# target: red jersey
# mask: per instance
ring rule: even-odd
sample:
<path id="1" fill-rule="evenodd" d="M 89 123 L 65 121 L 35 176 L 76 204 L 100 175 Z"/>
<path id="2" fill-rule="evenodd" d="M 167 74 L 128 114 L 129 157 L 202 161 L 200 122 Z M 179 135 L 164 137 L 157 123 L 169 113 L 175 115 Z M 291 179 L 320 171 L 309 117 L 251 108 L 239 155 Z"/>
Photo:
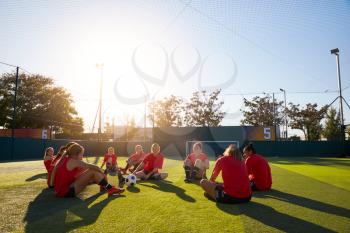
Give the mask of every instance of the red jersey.
<path id="1" fill-rule="evenodd" d="M 104 157 L 104 161 L 105 163 L 109 163 L 113 166 L 115 166 L 117 163 L 117 156 L 114 154 L 106 154 Z"/>
<path id="2" fill-rule="evenodd" d="M 139 154 L 135 153 L 131 155 L 130 154 L 129 161 L 136 162 L 142 162 L 143 159 L 144 161 L 145 156 L 145 152 L 144 154 L 143 152 Z"/>
<path id="3" fill-rule="evenodd" d="M 55 177 L 54 185 L 54 189 L 57 197 L 64 197 L 67 193 L 68 192 L 70 187 L 74 182 L 77 176 L 81 173 L 81 169 L 77 167 L 70 171 L 67 168 L 67 164 L 72 158 L 68 157 L 63 158 L 62 162 L 57 169 Z"/>
<path id="4" fill-rule="evenodd" d="M 47 180 L 47 184 L 49 188 L 50 186 L 50 184 L 51 174 L 56 164 L 62 156 L 62 154 L 57 154 L 59 155 L 54 156 L 52 160 L 51 161 L 50 166 L 49 164 L 49 169 L 47 169 L 48 173 Z M 45 165 L 46 167 L 46 164 Z"/>
<path id="5" fill-rule="evenodd" d="M 153 171 L 153 169 L 158 168 L 158 169 L 162 169 L 164 157 L 162 154 L 158 154 L 156 157 L 153 153 L 148 153 L 150 154 L 146 155 L 143 161 L 144 165 L 144 171 L 149 172 Z"/>
<path id="6" fill-rule="evenodd" d="M 251 190 L 248 177 L 247 171 L 245 165 L 243 161 L 236 160 L 233 156 L 223 156 L 216 160 L 216 163 L 212 174 L 218 175 L 221 171 L 222 173 L 224 192 L 233 197 L 238 198 L 246 198 L 251 196 Z"/>
<path id="7" fill-rule="evenodd" d="M 50 159 L 48 160 L 44 160 L 44 164 L 47 171 L 49 173 L 51 169 L 51 164 L 53 160 L 54 159 Z"/>
<path id="8" fill-rule="evenodd" d="M 191 161 L 192 165 L 194 166 L 196 160 L 198 159 L 202 161 L 208 160 L 208 156 L 206 154 L 202 153 L 197 156 L 193 153 L 192 153 L 188 155 L 187 158 L 187 159 Z"/>
<path id="9" fill-rule="evenodd" d="M 245 161 L 249 177 L 250 180 L 254 180 L 255 186 L 260 190 L 267 190 L 271 189 L 272 182 L 271 171 L 270 167 L 268 163 L 265 158 L 264 158 L 260 155 L 254 154 L 249 156 L 248 156 Z"/>

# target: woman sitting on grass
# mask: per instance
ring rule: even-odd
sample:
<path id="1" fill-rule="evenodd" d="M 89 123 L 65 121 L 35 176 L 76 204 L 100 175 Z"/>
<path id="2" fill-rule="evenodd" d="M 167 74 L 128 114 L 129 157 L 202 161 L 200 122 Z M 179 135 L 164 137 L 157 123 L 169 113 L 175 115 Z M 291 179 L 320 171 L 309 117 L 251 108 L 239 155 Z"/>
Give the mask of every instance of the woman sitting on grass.
<path id="1" fill-rule="evenodd" d="M 202 145 L 200 142 L 196 142 L 193 146 L 193 152 L 187 156 L 184 162 L 184 166 L 185 174 L 186 177 L 184 181 L 188 183 L 189 182 L 190 182 L 194 179 L 206 179 L 206 170 L 209 169 L 209 160 L 207 156 L 202 150 Z"/>
<path id="2" fill-rule="evenodd" d="M 44 164 L 47 171 L 49 174 L 49 172 L 51 168 L 51 164 L 54 159 L 54 149 L 51 147 L 47 147 L 49 148 L 46 148 L 44 156 Z"/>
<path id="3" fill-rule="evenodd" d="M 217 160 L 210 180 L 205 179 L 201 180 L 200 184 L 205 192 L 205 196 L 218 202 L 231 204 L 249 202 L 251 198 L 251 189 L 249 183 L 247 171 L 242 157 L 240 152 L 238 148 L 234 145 L 230 145 L 225 151 L 222 157 Z M 222 173 L 223 184 L 216 183 L 215 181 L 220 172 Z"/>
<path id="4" fill-rule="evenodd" d="M 121 169 L 124 174 L 126 174 L 128 170 L 128 168 L 131 173 L 135 171 L 135 170 L 142 162 L 145 157 L 145 152 L 144 154 L 143 149 L 141 145 L 136 145 L 135 148 L 135 153 L 131 155 L 130 156 L 126 162 L 126 165 L 124 169 Z"/>
<path id="5" fill-rule="evenodd" d="M 158 169 L 162 169 L 164 157 L 160 152 L 160 148 L 159 144 L 155 143 L 151 145 L 151 153 L 147 154 L 142 162 L 136 169 L 134 172 L 135 175 L 143 180 L 147 180 L 152 179 L 160 180 L 165 179 L 168 175 L 168 173 L 160 173 Z"/>
<path id="6" fill-rule="evenodd" d="M 105 177 L 103 170 L 97 166 L 82 161 L 84 152 L 84 148 L 76 143 L 68 147 L 66 155 L 62 157 L 58 164 L 56 164 L 57 169 L 55 175 L 54 189 L 57 197 L 74 197 L 85 189 L 86 186 L 90 184 L 95 183 L 101 186 L 108 191 L 108 196 L 119 194 L 125 190 L 116 188 L 108 183 Z"/>
<path id="7" fill-rule="evenodd" d="M 107 154 L 105 154 L 103 162 L 101 166 L 101 169 L 103 169 L 104 165 L 106 165 L 106 169 L 105 169 L 104 173 L 107 177 L 107 174 L 112 175 L 117 175 L 118 177 L 118 182 L 119 182 L 118 186 L 121 188 L 123 187 L 125 182 L 120 170 L 118 166 L 117 160 L 117 156 L 113 147 L 109 147 L 107 151 Z"/>
<path id="8" fill-rule="evenodd" d="M 248 144 L 244 149 L 243 152 L 245 159 L 245 163 L 247 170 L 250 183 L 250 185 L 253 191 L 263 191 L 270 190 L 271 188 L 272 183 L 271 170 L 267 160 L 260 155 L 256 154 L 256 152 L 252 144 Z"/>
<path id="9" fill-rule="evenodd" d="M 61 146 L 56 156 L 55 155 L 50 165 L 48 172 L 48 176 L 47 183 L 49 188 L 53 188 L 54 186 L 54 181 L 56 170 L 58 168 L 55 168 L 56 164 L 61 160 L 62 156 L 64 156 L 68 147 L 71 145 L 76 144 L 75 142 L 70 142 L 65 145 L 66 146 Z"/>

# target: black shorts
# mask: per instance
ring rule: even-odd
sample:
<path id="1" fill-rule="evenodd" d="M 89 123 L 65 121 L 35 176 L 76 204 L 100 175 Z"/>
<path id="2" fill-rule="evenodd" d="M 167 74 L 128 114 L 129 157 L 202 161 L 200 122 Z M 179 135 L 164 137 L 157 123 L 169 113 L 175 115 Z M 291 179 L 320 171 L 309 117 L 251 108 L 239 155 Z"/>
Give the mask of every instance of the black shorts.
<path id="1" fill-rule="evenodd" d="M 75 194 L 75 190 L 74 186 L 71 186 L 68 191 L 65 195 L 64 197 L 69 198 L 75 197 L 76 195 Z"/>
<path id="2" fill-rule="evenodd" d="M 255 184 L 254 181 L 250 181 L 250 186 L 252 191 L 258 191 L 258 189 Z"/>
<path id="3" fill-rule="evenodd" d="M 105 174 L 116 175 L 118 171 L 117 166 L 113 166 L 111 165 L 107 166 L 106 164 L 106 167 Z"/>
<path id="4" fill-rule="evenodd" d="M 229 195 L 225 193 L 223 189 L 219 186 L 215 188 L 215 197 L 217 202 L 222 203 L 231 204 L 235 204 L 249 202 L 251 198 L 251 196 L 250 196 L 246 198 L 236 198 Z"/>

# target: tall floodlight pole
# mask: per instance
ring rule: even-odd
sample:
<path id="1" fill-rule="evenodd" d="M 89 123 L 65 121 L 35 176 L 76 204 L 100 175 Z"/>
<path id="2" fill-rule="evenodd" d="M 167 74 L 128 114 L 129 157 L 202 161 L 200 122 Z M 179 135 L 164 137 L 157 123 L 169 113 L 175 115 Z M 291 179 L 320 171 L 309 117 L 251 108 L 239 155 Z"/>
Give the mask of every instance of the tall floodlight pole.
<path id="1" fill-rule="evenodd" d="M 99 120 L 98 135 L 99 141 L 102 141 L 102 97 L 103 75 L 103 70 L 104 64 L 102 63 L 98 64 L 96 64 L 96 67 L 100 69 L 100 88 L 99 105 Z"/>
<path id="2" fill-rule="evenodd" d="M 15 134 L 16 122 L 17 98 L 18 85 L 19 75 L 19 68 L 17 65 L 16 70 L 16 74 L 14 90 L 13 110 L 12 122 L 11 139 L 11 159 L 15 158 L 14 157 L 14 140 Z"/>
<path id="3" fill-rule="evenodd" d="M 272 93 L 273 99 L 273 120 L 274 126 L 275 138 L 275 142 L 277 139 L 277 125 L 276 116 L 275 101 L 275 94 L 274 92 Z"/>
<path id="4" fill-rule="evenodd" d="M 143 135 L 144 145 L 146 141 L 146 128 L 147 112 L 147 100 L 145 96 L 144 107 L 144 124 Z"/>
<path id="5" fill-rule="evenodd" d="M 284 115 L 285 131 L 285 138 L 287 141 L 288 137 L 288 130 L 287 115 L 287 108 L 286 97 L 286 93 L 285 89 L 280 88 L 280 89 L 284 94 Z"/>
<path id="6" fill-rule="evenodd" d="M 341 126 L 342 141 L 343 140 L 345 139 L 345 129 L 344 124 L 343 107 L 343 99 L 342 92 L 341 81 L 339 56 L 339 49 L 337 48 L 333 49 L 330 52 L 336 56 L 337 73 L 338 79 L 339 98 L 340 108 Z"/>

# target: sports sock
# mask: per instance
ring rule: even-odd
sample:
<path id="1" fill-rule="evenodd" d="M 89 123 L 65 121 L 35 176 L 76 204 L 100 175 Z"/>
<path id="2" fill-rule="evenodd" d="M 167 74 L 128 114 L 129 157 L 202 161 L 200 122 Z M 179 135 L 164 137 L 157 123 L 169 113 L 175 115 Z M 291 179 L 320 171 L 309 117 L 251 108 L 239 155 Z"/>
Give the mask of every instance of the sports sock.
<path id="1" fill-rule="evenodd" d="M 191 179 L 191 167 L 187 166 L 184 166 L 185 173 L 186 177 L 186 179 Z"/>
<path id="2" fill-rule="evenodd" d="M 197 178 L 197 174 L 199 174 L 200 170 L 198 167 L 194 167 L 192 174 L 192 179 L 196 179 Z"/>
<path id="3" fill-rule="evenodd" d="M 108 190 L 111 188 L 113 187 L 107 182 L 107 181 L 104 177 L 98 184 Z"/>
<path id="4" fill-rule="evenodd" d="M 124 178 L 121 173 L 121 172 L 118 171 L 118 179 L 119 183 L 124 182 L 125 179 Z"/>

